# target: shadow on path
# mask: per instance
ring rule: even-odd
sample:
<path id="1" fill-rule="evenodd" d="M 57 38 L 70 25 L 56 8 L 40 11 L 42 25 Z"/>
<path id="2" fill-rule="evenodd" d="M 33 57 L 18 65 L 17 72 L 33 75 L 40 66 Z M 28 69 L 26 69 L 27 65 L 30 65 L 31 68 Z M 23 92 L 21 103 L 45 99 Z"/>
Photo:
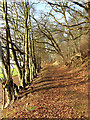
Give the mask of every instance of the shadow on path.
<path id="1" fill-rule="evenodd" d="M 89 81 L 86 80 L 88 79 L 84 79 L 81 77 L 79 77 L 78 76 L 82 70 L 77 71 L 79 72 L 74 72 L 73 74 L 66 72 L 70 70 L 65 68 L 63 71 L 63 74 L 62 71 L 61 72 L 60 68 L 53 67 L 49 66 L 49 67 L 44 68 L 42 72 L 41 70 L 41 74 L 40 72 L 38 78 L 35 79 L 35 81 L 33 81 L 32 85 L 26 90 L 20 93 L 19 99 L 20 97 L 21 99 L 24 95 L 26 96 L 30 93 L 38 92 L 40 91 L 52 89 L 56 88 L 60 88 L 69 87 L 74 85 L 83 84 Z M 43 71 L 47 71 L 45 72 L 43 74 Z M 49 74 L 48 72 L 49 70 Z M 75 77 L 76 75 L 77 77 Z M 31 89 L 32 88 L 34 89 Z"/>

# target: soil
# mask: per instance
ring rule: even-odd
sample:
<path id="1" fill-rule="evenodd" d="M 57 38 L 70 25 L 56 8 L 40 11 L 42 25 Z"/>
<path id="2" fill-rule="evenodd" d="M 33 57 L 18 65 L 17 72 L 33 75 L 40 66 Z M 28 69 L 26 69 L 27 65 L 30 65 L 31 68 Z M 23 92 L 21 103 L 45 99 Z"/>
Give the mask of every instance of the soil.
<path id="1" fill-rule="evenodd" d="M 21 90 L 18 96 L 18 100 L 17 100 L 2 111 L 3 113 L 3 118 L 58 118 L 62 119 L 69 118 L 75 119 L 73 118 L 83 119 L 85 120 L 85 118 L 88 120 L 88 63 L 84 61 L 83 65 L 76 67 L 65 67 L 67 66 L 61 67 L 58 65 L 49 64 L 42 68 L 40 72 L 37 76 L 33 81 L 32 84 L 27 86 L 26 89 L 27 90 Z M 18 84 L 18 80 L 17 77 L 14 77 L 14 81 Z"/>

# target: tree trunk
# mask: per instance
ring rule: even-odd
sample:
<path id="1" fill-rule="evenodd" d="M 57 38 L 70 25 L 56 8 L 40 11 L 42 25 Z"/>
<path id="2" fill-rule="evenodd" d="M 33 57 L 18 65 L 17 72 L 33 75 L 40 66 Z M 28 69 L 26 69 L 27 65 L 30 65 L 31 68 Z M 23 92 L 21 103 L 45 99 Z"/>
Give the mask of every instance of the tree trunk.
<path id="1" fill-rule="evenodd" d="M 3 81 L 2 85 L 3 87 L 3 96 L 4 94 L 3 99 L 3 107 L 6 107 L 10 104 L 11 100 L 14 100 L 14 93 L 13 84 L 13 80 L 11 79 L 10 70 L 10 53 L 9 49 L 10 45 L 10 32 L 8 23 L 7 14 L 7 2 L 4 0 L 3 1 L 2 5 L 3 11 L 3 17 L 5 22 L 6 30 L 6 41 L 7 39 L 6 44 L 6 51 L 7 49 L 6 58 L 6 64 L 2 55 L 2 57 L 1 57 L 3 64 L 4 67 L 6 72 L 6 81 Z"/>
<path id="2" fill-rule="evenodd" d="M 29 44 L 28 39 L 28 24 L 27 26 L 28 18 L 28 8 L 27 3 L 29 2 L 24 2 L 25 10 L 25 20 L 24 24 L 25 32 L 25 83 L 28 84 L 26 83 L 30 82 L 29 71 L 29 51 L 28 42 Z"/>

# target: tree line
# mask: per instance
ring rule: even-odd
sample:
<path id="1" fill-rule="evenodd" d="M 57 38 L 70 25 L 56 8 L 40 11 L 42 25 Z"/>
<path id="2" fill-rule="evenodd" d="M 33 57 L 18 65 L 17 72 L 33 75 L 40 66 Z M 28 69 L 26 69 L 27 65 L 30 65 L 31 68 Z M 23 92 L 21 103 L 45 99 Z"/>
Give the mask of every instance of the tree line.
<path id="1" fill-rule="evenodd" d="M 54 1 L 50 2 L 46 0 L 43 1 L 31 2 L 28 0 L 17 2 L 7 2 L 7 0 L 2 0 L 4 1 L 0 3 L 0 18 L 1 22 L 0 31 L 0 50 L 2 51 L 0 57 L 1 62 L 2 60 L 2 69 L 3 67 L 4 78 L 2 83 L 3 89 L 3 108 L 7 107 L 10 103 L 10 102 L 15 100 L 20 89 L 25 88 L 28 84 L 30 85 L 35 77 L 36 77 L 41 68 L 41 66 L 48 62 L 52 61 L 51 60 L 55 61 L 59 59 L 60 63 L 62 60 L 65 65 L 69 65 L 73 63 L 75 64 L 75 59 L 79 56 L 81 63 L 86 54 L 87 57 L 87 41 L 88 41 L 90 37 L 90 26 L 89 28 L 90 20 L 90 3 L 89 1 L 80 3 L 79 2 L 71 1 Z M 17 86 L 13 81 L 13 80 L 11 72 L 11 66 L 13 65 L 17 72 L 17 73 L 19 80 L 20 86 Z M 41 4 L 45 4 L 47 9 L 48 6 L 50 8 L 45 13 L 45 9 L 37 14 L 37 9 L 35 9 L 36 6 Z M 85 45 L 86 43 L 86 47 L 84 50 L 83 48 L 83 44 Z M 87 36 L 87 38 L 84 37 Z"/>

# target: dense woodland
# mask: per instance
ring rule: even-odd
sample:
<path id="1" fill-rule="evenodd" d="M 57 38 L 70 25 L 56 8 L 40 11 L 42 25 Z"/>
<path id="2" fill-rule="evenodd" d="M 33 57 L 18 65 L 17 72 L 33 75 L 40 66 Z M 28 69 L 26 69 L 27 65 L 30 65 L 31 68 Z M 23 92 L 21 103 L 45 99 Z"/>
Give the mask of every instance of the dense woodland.
<path id="1" fill-rule="evenodd" d="M 2 80 L 3 92 L 3 108 L 6 108 L 12 101 L 16 100 L 20 89 L 25 89 L 26 85 L 31 85 L 33 80 L 37 75 L 37 74 L 43 66 L 44 66 L 48 63 L 52 63 L 57 64 L 61 66 L 64 65 L 68 67 L 73 66 L 77 66 L 77 61 L 82 64 L 84 62 L 84 58 L 88 56 L 89 51 L 88 46 L 88 41 L 90 38 L 90 2 L 87 0 L 81 0 L 81 2 L 77 2 L 76 0 L 63 0 L 59 1 L 53 0 L 50 3 L 49 0 L 42 0 L 44 1 L 37 0 L 36 2 L 30 0 L 26 0 L 22 2 L 22 0 L 17 2 L 18 1 L 8 2 L 7 0 L 3 0 L 0 4 L 0 59 L 2 63 L 2 65 L 0 64 L 2 68 L 2 70 L 4 77 Z M 18 87 L 13 81 L 11 69 L 13 66 L 17 72 L 18 77 L 20 85 Z M 36 9 L 36 8 L 38 6 L 42 6 L 46 8 L 41 10 Z"/>

